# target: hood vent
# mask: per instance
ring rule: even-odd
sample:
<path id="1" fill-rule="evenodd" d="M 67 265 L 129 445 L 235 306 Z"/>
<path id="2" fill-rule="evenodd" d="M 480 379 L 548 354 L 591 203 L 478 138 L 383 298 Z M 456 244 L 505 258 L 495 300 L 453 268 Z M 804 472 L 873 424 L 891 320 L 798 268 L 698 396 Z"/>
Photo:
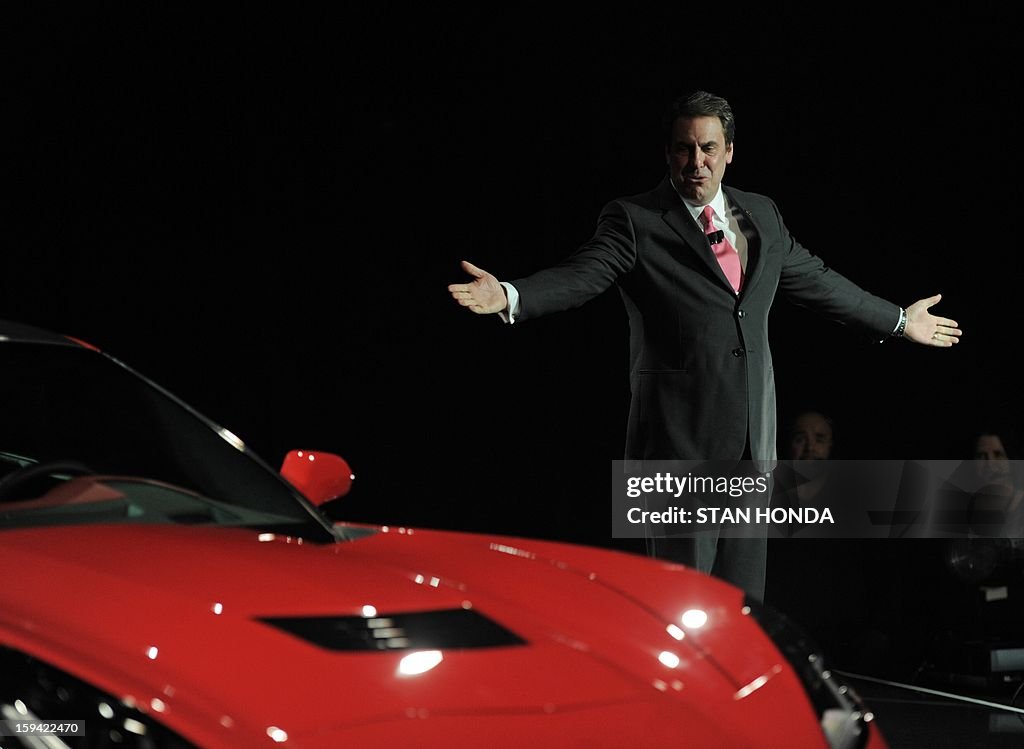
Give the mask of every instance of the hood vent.
<path id="1" fill-rule="evenodd" d="M 371 617 L 355 616 L 272 617 L 258 619 L 320 647 L 336 651 L 373 651 L 481 648 L 525 644 L 524 640 L 495 622 L 472 610 L 461 609 L 380 615 Z"/>

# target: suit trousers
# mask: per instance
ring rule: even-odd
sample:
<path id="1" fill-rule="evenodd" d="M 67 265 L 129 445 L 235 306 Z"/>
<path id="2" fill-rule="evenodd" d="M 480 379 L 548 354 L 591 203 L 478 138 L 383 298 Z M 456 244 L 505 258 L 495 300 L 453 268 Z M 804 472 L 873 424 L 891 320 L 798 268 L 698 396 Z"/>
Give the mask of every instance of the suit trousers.
<path id="1" fill-rule="evenodd" d="M 684 533 L 667 533 L 658 526 L 647 524 L 644 529 L 648 556 L 682 564 L 723 580 L 745 591 L 747 595 L 758 601 L 763 601 L 766 581 L 768 526 L 764 524 L 750 523 L 740 529 L 730 528 L 724 535 L 719 527 Z M 753 476 L 765 476 L 769 482 L 766 497 L 772 497 L 772 474 L 754 473 Z M 740 471 L 750 476 L 751 467 Z M 767 508 L 767 498 L 762 505 Z"/>

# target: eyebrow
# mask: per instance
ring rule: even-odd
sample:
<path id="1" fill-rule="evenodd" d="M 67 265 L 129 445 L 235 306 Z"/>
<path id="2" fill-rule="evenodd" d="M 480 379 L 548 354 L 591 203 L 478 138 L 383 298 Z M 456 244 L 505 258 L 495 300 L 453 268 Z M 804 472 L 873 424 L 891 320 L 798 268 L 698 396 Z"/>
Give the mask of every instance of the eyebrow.
<path id="1" fill-rule="evenodd" d="M 709 146 L 715 145 L 716 146 L 721 143 L 715 139 L 711 140 L 702 142 L 698 142 L 696 145 L 702 148 Z M 692 144 L 683 140 L 677 140 L 673 142 L 674 147 L 683 146 L 688 147 L 695 144 Z"/>

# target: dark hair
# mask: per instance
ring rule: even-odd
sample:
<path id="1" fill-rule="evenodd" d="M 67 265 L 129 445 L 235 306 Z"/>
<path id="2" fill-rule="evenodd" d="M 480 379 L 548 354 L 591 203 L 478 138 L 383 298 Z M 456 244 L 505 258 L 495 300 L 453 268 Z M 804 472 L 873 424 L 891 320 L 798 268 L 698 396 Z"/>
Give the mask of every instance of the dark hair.
<path id="1" fill-rule="evenodd" d="M 804 408 L 794 413 L 788 423 L 787 438 L 791 438 L 796 432 L 796 426 L 799 419 L 804 416 L 813 414 L 821 417 L 832 431 L 835 431 L 834 419 L 824 411 L 816 408 Z"/>
<path id="2" fill-rule="evenodd" d="M 692 117 L 711 116 L 718 117 L 723 127 L 726 145 L 732 144 L 735 136 L 735 120 L 729 103 L 723 98 L 704 91 L 696 91 L 674 100 L 669 107 L 663 122 L 665 142 L 667 146 L 671 143 L 672 133 L 676 120 L 682 117 Z"/>

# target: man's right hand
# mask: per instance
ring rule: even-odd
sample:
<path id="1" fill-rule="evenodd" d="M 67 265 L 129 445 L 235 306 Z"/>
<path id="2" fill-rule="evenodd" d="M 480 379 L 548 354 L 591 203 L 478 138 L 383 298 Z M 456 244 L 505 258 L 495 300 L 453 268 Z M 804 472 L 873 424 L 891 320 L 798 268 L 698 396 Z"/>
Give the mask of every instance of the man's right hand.
<path id="1" fill-rule="evenodd" d="M 452 284 L 447 287 L 453 298 L 461 305 L 478 314 L 490 314 L 504 311 L 508 304 L 504 288 L 494 276 L 464 260 L 460 262 L 462 269 L 474 278 L 472 282 L 464 284 Z"/>

